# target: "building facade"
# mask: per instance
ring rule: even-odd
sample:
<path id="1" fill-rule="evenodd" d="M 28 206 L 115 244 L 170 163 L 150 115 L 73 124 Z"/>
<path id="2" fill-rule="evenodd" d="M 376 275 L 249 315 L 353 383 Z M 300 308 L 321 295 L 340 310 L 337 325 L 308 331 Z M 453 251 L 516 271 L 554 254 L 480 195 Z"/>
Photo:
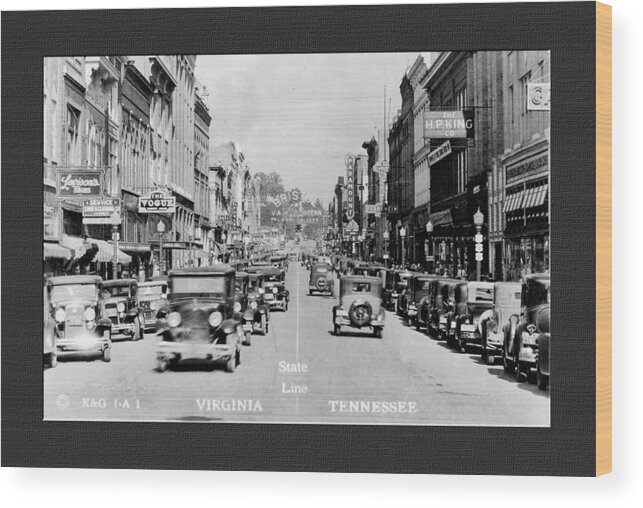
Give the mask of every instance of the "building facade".
<path id="1" fill-rule="evenodd" d="M 493 212 L 504 232 L 503 279 L 508 280 L 518 280 L 529 273 L 549 271 L 550 266 L 549 203 L 550 147 L 550 114 L 548 102 L 546 108 L 542 103 L 534 104 L 533 89 L 532 84 L 550 84 L 550 56 L 548 51 L 510 51 L 502 53 L 505 143 L 498 170 L 500 174 L 499 179 L 504 179 L 505 193 L 501 209 L 497 204 Z M 501 249 L 495 243 L 494 250 L 497 254 Z"/>
<path id="2" fill-rule="evenodd" d="M 428 112 L 457 112 L 472 120 L 472 130 L 459 137 L 444 136 L 430 139 L 431 152 L 449 141 L 451 153 L 430 165 L 430 213 L 428 217 L 434 228 L 429 244 L 429 250 L 435 257 L 435 270 L 454 276 L 474 277 L 476 271 L 473 216 L 479 208 L 483 213 L 488 210 L 487 189 L 488 174 L 504 147 L 503 132 L 502 83 L 502 56 L 500 52 L 443 52 L 438 55 L 422 82 L 422 86 L 427 90 L 429 103 Z M 483 250 L 482 273 L 489 274 L 488 247 Z M 485 216 L 482 233 L 488 236 L 488 217 Z"/>

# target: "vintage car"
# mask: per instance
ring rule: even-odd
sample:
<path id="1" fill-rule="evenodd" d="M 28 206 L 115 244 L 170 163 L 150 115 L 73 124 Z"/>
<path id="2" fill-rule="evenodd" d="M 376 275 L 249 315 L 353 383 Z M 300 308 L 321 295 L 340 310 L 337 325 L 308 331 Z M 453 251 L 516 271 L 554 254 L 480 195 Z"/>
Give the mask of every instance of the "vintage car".
<path id="1" fill-rule="evenodd" d="M 50 306 L 46 286 L 43 286 L 43 293 L 44 310 L 43 314 L 44 318 L 43 335 L 43 364 L 53 368 L 57 366 L 57 347 L 58 333 L 56 323 L 50 311 Z"/>
<path id="2" fill-rule="evenodd" d="M 262 269 L 258 267 L 248 267 L 248 283 L 247 306 L 242 316 L 243 330 L 246 344 L 250 346 L 251 340 L 251 335 L 256 332 L 267 335 L 269 328 L 270 312 L 269 307 L 265 300 L 265 276 Z"/>
<path id="3" fill-rule="evenodd" d="M 482 328 L 484 321 L 490 318 L 493 314 L 494 283 L 486 282 L 472 281 L 465 285 L 458 286 L 456 293 L 455 327 L 454 335 L 455 347 L 462 353 L 466 352 L 468 345 L 481 346 L 482 342 Z"/>
<path id="4" fill-rule="evenodd" d="M 505 335 L 503 343 L 503 365 L 506 372 L 515 372 L 517 381 L 521 382 L 529 379 L 530 372 L 537 366 L 539 354 L 538 350 L 540 341 L 549 343 L 550 325 L 550 274 L 533 274 L 526 277 L 522 284 L 520 316 L 510 316 L 510 324 Z M 547 365 L 550 359 L 547 354 Z M 540 370 L 542 375 L 545 370 Z"/>
<path id="5" fill-rule="evenodd" d="M 406 307 L 406 295 L 408 287 L 408 281 L 415 273 L 407 270 L 399 270 L 401 271 L 396 271 L 395 278 L 394 290 L 392 294 L 392 297 L 395 304 L 395 310 L 398 315 L 405 317 Z"/>
<path id="6" fill-rule="evenodd" d="M 270 262 L 273 267 L 285 270 L 289 269 L 288 268 L 288 257 L 285 255 L 274 255 L 270 257 Z"/>
<path id="7" fill-rule="evenodd" d="M 139 340 L 144 338 L 145 321 L 143 310 L 139 307 L 138 294 L 138 282 L 134 279 L 117 279 L 103 282 L 103 306 L 107 316 L 112 322 L 112 339 L 116 336 L 125 337 L 129 337 L 134 341 Z"/>
<path id="8" fill-rule="evenodd" d="M 228 265 L 216 265 L 208 267 L 194 267 L 171 270 L 169 274 L 170 293 L 168 313 L 165 320 L 159 320 L 157 332 L 161 339 L 156 352 L 158 372 L 162 372 L 182 361 L 204 360 L 211 363 L 224 362 L 226 371 L 233 373 L 240 362 L 240 346 L 243 335 L 240 321 L 235 317 L 234 307 L 235 273 L 234 268 Z"/>
<path id="9" fill-rule="evenodd" d="M 509 321 L 510 316 L 516 316 L 520 313 L 521 291 L 521 284 L 517 282 L 498 282 L 494 284 L 492 314 L 482 322 L 482 333 L 481 354 L 482 360 L 491 365 L 495 364 L 496 357 L 501 353 L 505 334 L 510 324 Z"/>
<path id="10" fill-rule="evenodd" d="M 447 321 L 447 316 L 454 310 L 455 296 L 455 288 L 460 281 L 453 279 L 438 278 L 430 283 L 429 310 L 429 316 L 426 333 L 433 338 L 440 340 L 446 339 L 448 330 Z"/>
<path id="11" fill-rule="evenodd" d="M 139 305 L 143 313 L 145 330 L 153 328 L 156 323 L 158 311 L 167 306 L 167 302 L 169 286 L 167 277 L 159 277 L 145 282 L 139 283 L 138 287 Z"/>
<path id="12" fill-rule="evenodd" d="M 549 384 L 550 366 L 550 332 L 540 334 L 537 340 L 538 351 L 538 355 L 536 363 L 536 381 L 538 389 L 542 390 L 546 390 Z"/>
<path id="13" fill-rule="evenodd" d="M 415 274 L 408 280 L 408 296 L 405 301 L 407 306 L 406 313 L 409 327 L 414 326 L 418 331 L 422 326 L 426 327 L 429 319 L 430 309 L 430 291 L 432 282 L 438 277 L 435 275 L 421 274 Z"/>
<path id="14" fill-rule="evenodd" d="M 56 356 L 66 353 L 92 353 L 100 355 L 105 362 L 109 362 L 111 358 L 111 333 L 112 323 L 103 312 L 101 296 L 103 282 L 100 277 L 87 275 L 50 277 L 46 284 L 49 313 L 56 322 Z"/>
<path id="15" fill-rule="evenodd" d="M 237 271 L 235 273 L 235 296 L 234 311 L 238 313 L 242 313 L 246 311 L 247 305 L 247 301 L 249 281 L 249 275 L 247 272 Z"/>
<path id="16" fill-rule="evenodd" d="M 328 294 L 332 296 L 334 287 L 332 264 L 324 263 L 312 264 L 310 275 L 309 286 L 309 295 L 313 295 L 314 292 L 321 294 Z"/>
<path id="17" fill-rule="evenodd" d="M 234 267 L 237 272 L 241 272 L 245 271 L 247 267 L 251 265 L 251 261 L 247 259 L 241 259 L 233 261 L 229 264 Z"/>
<path id="18" fill-rule="evenodd" d="M 381 302 L 382 283 L 380 278 L 349 275 L 340 278 L 339 304 L 333 307 L 333 322 L 335 335 L 341 335 L 341 326 L 347 326 L 359 329 L 368 328 L 372 329 L 374 336 L 381 338 L 385 321 L 385 312 Z"/>
<path id="19" fill-rule="evenodd" d="M 265 286 L 264 284 L 265 293 L 264 298 L 269 306 L 270 310 L 275 309 L 280 309 L 284 311 L 288 311 L 289 299 L 289 292 L 286 288 L 285 283 L 285 273 L 283 269 L 275 268 L 268 268 L 263 271 L 265 278 Z"/>
<path id="20" fill-rule="evenodd" d="M 390 268 L 382 268 L 382 275 L 384 283 L 383 291 L 382 295 L 384 307 L 389 310 L 393 308 L 394 303 L 393 301 L 393 297 L 395 278 L 395 271 Z"/>

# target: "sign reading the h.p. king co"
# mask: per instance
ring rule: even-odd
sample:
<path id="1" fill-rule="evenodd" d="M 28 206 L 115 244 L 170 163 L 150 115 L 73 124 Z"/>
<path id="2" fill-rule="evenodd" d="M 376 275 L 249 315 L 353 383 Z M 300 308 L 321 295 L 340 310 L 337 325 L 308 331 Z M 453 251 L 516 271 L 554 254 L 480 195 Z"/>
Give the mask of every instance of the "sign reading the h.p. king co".
<path id="1" fill-rule="evenodd" d="M 103 192 L 102 179 L 102 171 L 72 171 L 62 170 L 58 172 L 58 180 L 57 184 L 59 197 L 68 199 L 73 198 L 81 198 L 85 199 L 89 197 L 97 197 L 102 196 Z"/>
<path id="2" fill-rule="evenodd" d="M 350 153 L 346 155 L 345 160 L 347 172 L 346 186 L 347 190 L 347 207 L 346 216 L 349 221 L 352 220 L 355 214 L 354 211 L 354 196 L 355 188 L 354 181 L 355 156 Z"/>
<path id="3" fill-rule="evenodd" d="M 474 109 L 468 109 L 466 110 L 442 111 L 424 111 L 423 119 L 424 133 L 425 138 L 447 139 L 460 138 L 474 138 Z"/>
<path id="4" fill-rule="evenodd" d="M 176 198 L 173 196 L 168 196 L 163 193 L 157 191 L 144 196 L 139 197 L 139 213 L 150 213 L 171 214 L 175 214 L 176 202 Z"/>

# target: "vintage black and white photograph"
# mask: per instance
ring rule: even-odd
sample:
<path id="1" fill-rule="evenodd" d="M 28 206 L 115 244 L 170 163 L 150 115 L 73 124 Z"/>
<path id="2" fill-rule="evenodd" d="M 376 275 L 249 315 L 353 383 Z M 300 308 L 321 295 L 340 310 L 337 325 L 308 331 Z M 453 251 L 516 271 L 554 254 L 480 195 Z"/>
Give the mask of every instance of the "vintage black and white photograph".
<path id="1" fill-rule="evenodd" d="M 420 48 L 410 53 L 71 56 L 43 58 L 43 309 L 43 414 L 45 420 L 495 426 L 550 427 L 550 53 L 546 51 L 431 51 Z"/>

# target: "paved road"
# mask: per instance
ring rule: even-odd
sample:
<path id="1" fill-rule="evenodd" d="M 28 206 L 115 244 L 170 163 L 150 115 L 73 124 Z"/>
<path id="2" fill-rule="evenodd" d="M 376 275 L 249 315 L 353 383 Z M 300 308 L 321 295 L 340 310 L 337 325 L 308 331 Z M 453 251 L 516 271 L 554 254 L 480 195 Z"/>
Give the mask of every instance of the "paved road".
<path id="1" fill-rule="evenodd" d="M 335 423 L 361 423 L 516 426 L 525 425 L 548 426 L 550 417 L 550 392 L 539 392 L 533 384 L 519 384 L 499 366 L 489 366 L 480 362 L 479 355 L 458 353 L 407 326 L 393 313 L 387 313 L 383 340 L 358 332 L 337 337 L 332 335 L 331 310 L 336 298 L 308 295 L 308 272 L 293 262 L 287 276 L 287 284 L 291 293 L 291 305 L 288 312 L 272 312 L 268 336 L 253 335 L 252 346 L 242 348 L 241 364 L 234 374 L 197 365 L 161 373 L 155 371 L 155 349 L 158 339 L 153 333 L 138 342 L 113 342 L 111 363 L 80 359 L 59 362 L 58 367 L 44 371 L 44 419 L 148 420 Z"/>

